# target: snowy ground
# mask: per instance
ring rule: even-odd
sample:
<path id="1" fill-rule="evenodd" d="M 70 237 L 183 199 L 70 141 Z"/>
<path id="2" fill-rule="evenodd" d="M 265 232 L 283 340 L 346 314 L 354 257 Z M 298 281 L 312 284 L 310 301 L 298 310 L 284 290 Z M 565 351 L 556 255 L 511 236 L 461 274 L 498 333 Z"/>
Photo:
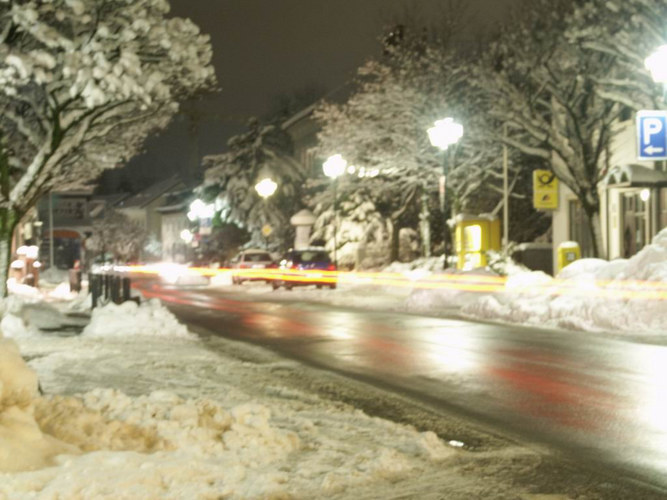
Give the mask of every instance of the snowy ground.
<path id="1" fill-rule="evenodd" d="M 88 297 L 71 294 L 61 285 L 42 295 L 27 287 L 11 284 L 14 295 L 2 303 L 0 350 L 0 499 L 237 498 L 490 498 L 499 499 L 628 498 L 627 491 L 617 490 L 613 496 L 589 490 L 576 471 L 563 472 L 544 451 L 493 438 L 453 420 L 403 418 L 419 428 L 371 416 L 348 403 L 364 401 L 401 408 L 395 397 L 327 373 L 308 368 L 255 347 L 220 339 L 202 339 L 190 332 L 156 301 L 105 306 L 86 318 Z M 349 285 L 334 291 L 309 289 L 275 292 L 263 284 L 247 284 L 236 288 L 247 293 L 325 301 L 337 304 L 437 314 L 459 314 L 489 319 L 659 336 L 667 333 L 664 299 L 667 276 L 667 230 L 653 244 L 628 261 L 607 262 L 586 260 L 569 266 L 556 281 L 539 273 L 514 272 L 502 291 L 484 295 L 452 289 L 434 290 Z M 427 270 L 399 268 L 417 278 L 428 275 Z M 637 299 L 648 287 L 653 295 Z M 548 480 L 561 471 L 560 481 Z"/>
<path id="2" fill-rule="evenodd" d="M 69 303 L 27 303 L 14 297 L 5 302 L 0 353 L 0 499 L 74 499 L 325 498 L 442 498 L 531 498 L 532 481 L 523 487 L 516 484 L 516 475 L 528 475 L 544 461 L 537 452 L 495 439 L 473 451 L 459 441 L 369 415 L 335 398 L 323 396 L 323 388 L 344 386 L 344 380 L 282 359 L 259 348 L 219 339 L 204 341 L 187 332 L 158 301 L 110 305 L 96 311 L 81 335 L 61 334 L 57 326 L 83 320 L 63 317 L 58 310 L 78 309 L 79 298 Z M 457 434 L 455 426 L 439 434 Z M 37 379 L 44 394 L 37 394 Z"/>

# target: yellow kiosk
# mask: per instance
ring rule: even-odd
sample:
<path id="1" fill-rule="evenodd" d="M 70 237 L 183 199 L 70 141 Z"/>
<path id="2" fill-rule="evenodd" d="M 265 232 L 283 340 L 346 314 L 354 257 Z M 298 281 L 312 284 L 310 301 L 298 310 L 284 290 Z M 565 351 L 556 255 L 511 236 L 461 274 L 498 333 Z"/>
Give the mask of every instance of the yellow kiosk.
<path id="1" fill-rule="evenodd" d="M 500 221 L 497 217 L 487 214 L 475 216 L 464 214 L 459 214 L 456 218 L 456 233 L 455 237 L 457 258 L 457 268 L 461 270 L 469 270 L 486 266 L 488 262 L 486 252 L 490 250 L 495 250 L 497 251 L 501 249 L 501 232 Z"/>

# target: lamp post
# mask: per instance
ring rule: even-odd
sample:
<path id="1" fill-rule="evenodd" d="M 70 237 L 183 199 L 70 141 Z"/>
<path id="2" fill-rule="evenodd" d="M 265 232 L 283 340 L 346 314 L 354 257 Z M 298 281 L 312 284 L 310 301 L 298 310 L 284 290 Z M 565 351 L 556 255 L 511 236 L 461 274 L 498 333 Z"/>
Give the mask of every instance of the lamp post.
<path id="1" fill-rule="evenodd" d="M 334 263 L 337 269 L 338 268 L 337 255 L 337 236 L 338 216 L 337 193 L 337 178 L 341 176 L 344 173 L 347 166 L 347 162 L 340 154 L 336 154 L 329 157 L 323 164 L 323 171 L 325 175 L 333 180 L 332 184 L 333 190 L 334 225 Z"/>
<path id="2" fill-rule="evenodd" d="M 443 154 L 442 175 L 440 185 L 440 205 L 443 216 L 445 213 L 446 189 L 446 178 L 448 173 L 447 156 L 448 147 L 456 144 L 463 137 L 463 126 L 455 122 L 453 118 L 447 117 L 447 118 L 436 121 L 433 127 L 429 128 L 427 132 L 432 145 L 442 150 Z M 443 268 L 447 268 L 448 262 L 448 247 L 450 243 L 450 237 L 446 214 L 445 217 L 443 235 L 443 255 L 444 259 Z"/>
<path id="3" fill-rule="evenodd" d="M 273 181 L 270 177 L 264 177 L 255 185 L 255 189 L 261 198 L 262 197 L 265 203 L 268 198 L 274 194 L 277 188 L 277 183 Z M 265 238 L 265 245 L 268 251 L 268 237 L 271 232 L 271 227 L 266 223 L 261 230 Z"/>

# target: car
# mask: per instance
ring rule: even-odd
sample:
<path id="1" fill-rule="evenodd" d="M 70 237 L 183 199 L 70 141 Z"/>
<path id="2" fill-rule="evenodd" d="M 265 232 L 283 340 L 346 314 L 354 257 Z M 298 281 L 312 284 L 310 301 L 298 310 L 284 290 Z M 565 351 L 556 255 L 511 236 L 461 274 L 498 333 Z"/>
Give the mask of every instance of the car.
<path id="1" fill-rule="evenodd" d="M 242 251 L 230 261 L 230 269 L 235 270 L 255 270 L 270 268 L 274 263 L 273 259 L 268 251 L 259 249 L 247 249 Z M 266 281 L 265 277 L 253 276 L 244 275 L 243 271 L 232 274 L 232 283 L 238 285 L 246 281 L 255 281 L 259 280 Z"/>
<path id="2" fill-rule="evenodd" d="M 336 271 L 336 267 L 326 250 L 323 248 L 306 248 L 308 249 L 290 250 L 284 254 L 282 258 L 276 267 L 279 270 L 289 271 L 290 273 L 272 280 L 272 286 L 275 291 L 283 285 L 286 290 L 290 290 L 295 286 L 315 285 L 318 288 L 327 287 L 335 290 L 337 283 L 336 275 L 331 271 Z M 298 271 L 307 271 L 300 275 Z"/>

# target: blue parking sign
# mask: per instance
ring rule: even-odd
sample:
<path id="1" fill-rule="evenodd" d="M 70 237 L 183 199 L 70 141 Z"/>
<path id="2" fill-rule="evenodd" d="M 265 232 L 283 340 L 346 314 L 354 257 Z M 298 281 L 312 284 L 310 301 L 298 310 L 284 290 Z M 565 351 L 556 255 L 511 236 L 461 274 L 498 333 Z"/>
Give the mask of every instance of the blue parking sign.
<path id="1" fill-rule="evenodd" d="M 667 111 L 655 110 L 642 110 L 637 113 L 637 151 L 639 160 L 662 160 L 667 159 Z"/>

